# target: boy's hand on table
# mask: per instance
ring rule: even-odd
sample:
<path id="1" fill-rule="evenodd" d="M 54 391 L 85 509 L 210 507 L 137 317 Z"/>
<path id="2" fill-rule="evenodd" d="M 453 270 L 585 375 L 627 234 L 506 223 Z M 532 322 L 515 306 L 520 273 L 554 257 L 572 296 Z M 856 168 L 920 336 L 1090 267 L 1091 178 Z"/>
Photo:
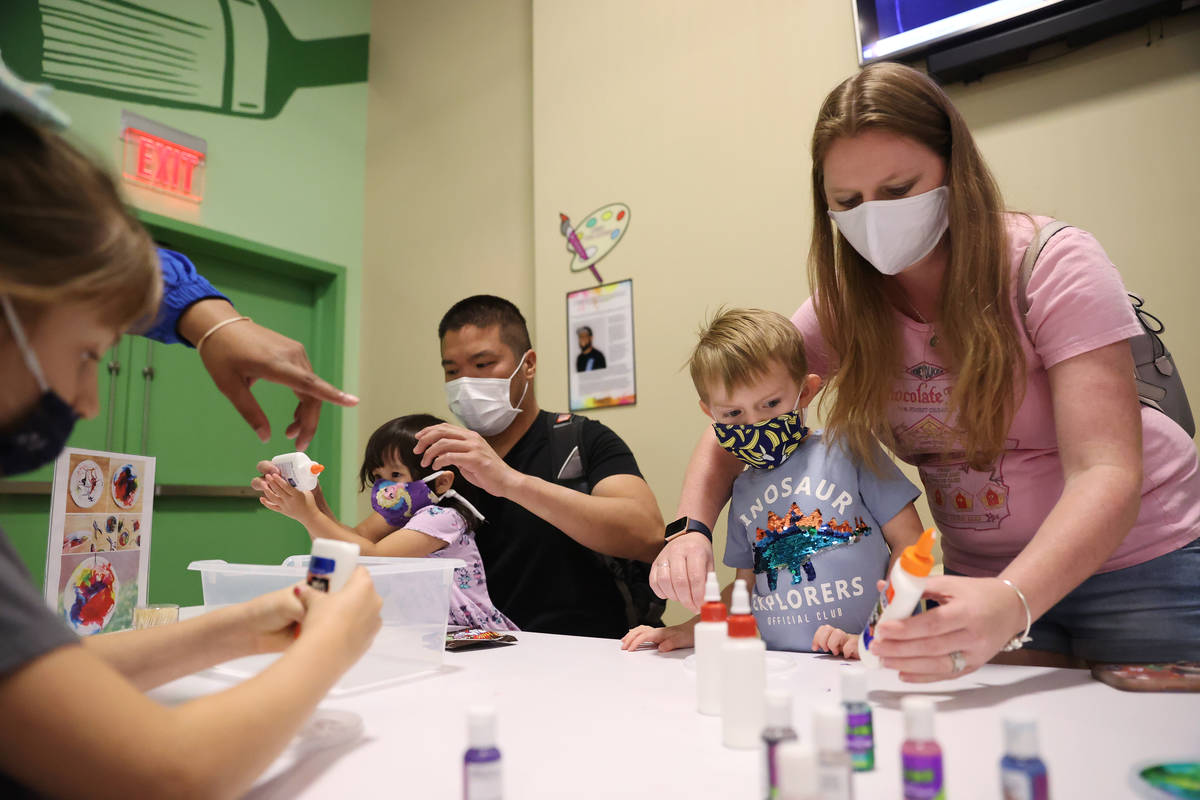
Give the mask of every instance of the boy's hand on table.
<path id="1" fill-rule="evenodd" d="M 677 649 L 694 647 L 694 628 L 692 624 L 686 623 L 667 627 L 654 627 L 642 625 L 632 629 L 621 639 L 621 650 L 634 651 L 638 649 L 644 644 L 652 644 L 657 645 L 657 649 L 662 652 L 667 652 Z"/>
<path id="2" fill-rule="evenodd" d="M 693 531 L 678 535 L 668 541 L 652 564 L 649 580 L 650 587 L 660 598 L 677 601 L 697 614 L 704 601 L 705 586 L 708 573 L 714 569 L 713 545 L 703 533 Z"/>
<path id="3" fill-rule="evenodd" d="M 812 647 L 813 651 L 828 652 L 834 655 L 839 655 L 847 659 L 858 659 L 858 635 L 846 632 L 827 624 L 819 627 L 814 636 Z"/>

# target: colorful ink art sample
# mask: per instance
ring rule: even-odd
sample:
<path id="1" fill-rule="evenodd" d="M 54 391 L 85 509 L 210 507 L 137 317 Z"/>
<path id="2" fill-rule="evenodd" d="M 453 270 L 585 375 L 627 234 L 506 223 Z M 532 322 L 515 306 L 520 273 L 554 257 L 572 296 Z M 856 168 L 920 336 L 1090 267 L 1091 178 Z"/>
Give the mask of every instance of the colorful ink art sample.
<path id="1" fill-rule="evenodd" d="M 92 556 L 78 564 L 68 579 L 62 595 L 62 602 L 65 618 L 78 634 L 88 635 L 100 632 L 108 623 L 117 609 L 119 583 L 112 564 L 103 556 Z"/>
<path id="2" fill-rule="evenodd" d="M 96 504 L 103 495 L 105 481 L 105 477 L 99 465 L 93 459 L 87 459 L 78 463 L 74 468 L 71 474 L 69 491 L 72 499 L 79 508 L 90 508 Z"/>
<path id="3" fill-rule="evenodd" d="M 114 469 L 112 477 L 112 496 L 119 509 L 130 509 L 134 508 L 140 495 L 139 476 L 137 469 L 133 463 L 125 463 Z"/>

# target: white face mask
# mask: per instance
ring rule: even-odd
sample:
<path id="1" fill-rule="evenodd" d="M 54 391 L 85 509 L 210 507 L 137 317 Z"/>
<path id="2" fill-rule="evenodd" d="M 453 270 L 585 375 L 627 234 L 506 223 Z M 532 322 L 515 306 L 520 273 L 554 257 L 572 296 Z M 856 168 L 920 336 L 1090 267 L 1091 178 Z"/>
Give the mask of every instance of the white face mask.
<path id="1" fill-rule="evenodd" d="M 948 187 L 942 186 L 925 193 L 903 199 L 865 202 L 849 210 L 828 212 L 842 234 L 862 257 L 884 275 L 896 275 L 922 259 L 931 252 L 948 228 Z"/>
<path id="2" fill-rule="evenodd" d="M 485 378 L 463 377 L 444 384 L 449 408 L 464 426 L 486 437 L 497 435 L 508 427 L 521 411 L 519 407 L 528 389 L 528 381 L 515 408 L 510 401 L 510 388 L 511 380 L 521 368 L 529 351 L 527 351 L 509 378 Z"/>

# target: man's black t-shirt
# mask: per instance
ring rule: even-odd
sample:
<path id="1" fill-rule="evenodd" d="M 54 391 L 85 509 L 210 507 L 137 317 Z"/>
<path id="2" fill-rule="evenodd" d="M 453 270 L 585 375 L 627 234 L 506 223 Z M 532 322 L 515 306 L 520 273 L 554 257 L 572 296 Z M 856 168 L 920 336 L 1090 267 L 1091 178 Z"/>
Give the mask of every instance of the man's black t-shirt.
<path id="1" fill-rule="evenodd" d="M 577 356 L 576 369 L 577 372 L 593 371 L 606 369 L 606 358 L 602 352 L 594 348 L 586 353 L 582 352 Z"/>
<path id="2" fill-rule="evenodd" d="M 593 552 L 544 520 L 511 501 L 488 495 L 469 485 L 462 492 L 488 520 L 476 531 L 476 539 L 485 567 L 488 589 L 492 602 L 523 630 L 613 638 L 622 636 L 628 631 L 623 600 L 612 578 Z M 641 477 L 634 456 L 619 436 L 602 424 L 588 418 L 581 428 L 581 446 L 585 456 L 587 483 L 593 486 L 608 476 L 626 474 Z M 503 460 L 521 473 L 553 482 L 560 465 L 551 465 L 549 427 L 554 415 L 543 411 Z"/>

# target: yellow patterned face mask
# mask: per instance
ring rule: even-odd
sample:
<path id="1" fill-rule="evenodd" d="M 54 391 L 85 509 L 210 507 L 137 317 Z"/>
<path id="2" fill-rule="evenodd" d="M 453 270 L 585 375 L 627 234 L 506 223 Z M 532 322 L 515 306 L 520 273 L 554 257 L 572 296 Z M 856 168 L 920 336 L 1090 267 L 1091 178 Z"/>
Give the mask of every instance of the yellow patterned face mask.
<path id="1" fill-rule="evenodd" d="M 772 469 L 780 465 L 795 451 L 808 435 L 809 429 L 804 426 L 801 411 L 794 409 L 786 414 L 756 423 L 739 425 L 714 423 L 713 427 L 720 446 L 753 468 L 762 469 Z"/>

